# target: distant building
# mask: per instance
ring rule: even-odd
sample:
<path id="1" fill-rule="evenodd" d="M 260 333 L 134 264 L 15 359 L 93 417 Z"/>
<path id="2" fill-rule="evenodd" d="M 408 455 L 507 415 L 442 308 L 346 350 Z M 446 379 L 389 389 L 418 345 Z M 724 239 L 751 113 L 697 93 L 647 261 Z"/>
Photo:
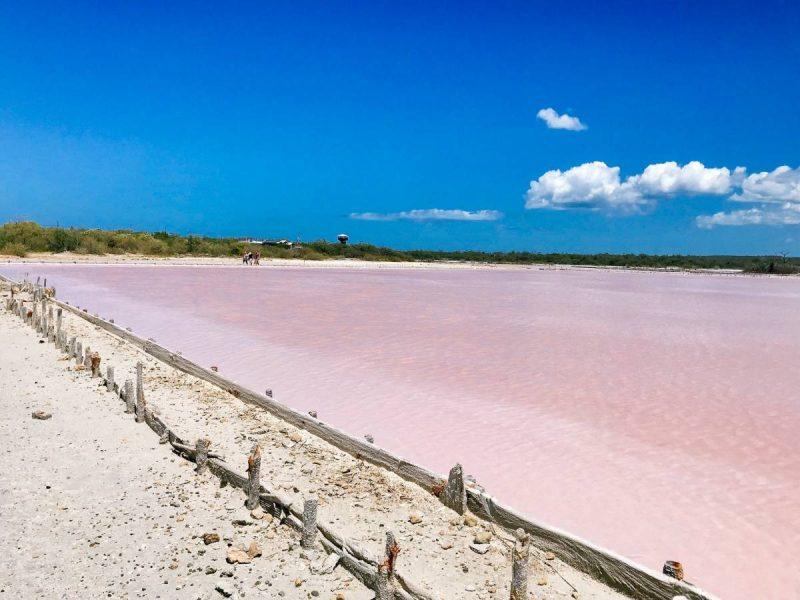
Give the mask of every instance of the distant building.
<path id="1" fill-rule="evenodd" d="M 284 239 L 278 240 L 264 240 L 261 244 L 265 246 L 272 246 L 288 248 L 292 248 L 294 245 L 294 243 L 288 240 Z"/>
<path id="2" fill-rule="evenodd" d="M 349 237 L 347 234 L 342 233 L 337 236 L 338 241 L 343 245 L 345 245 L 348 243 Z"/>

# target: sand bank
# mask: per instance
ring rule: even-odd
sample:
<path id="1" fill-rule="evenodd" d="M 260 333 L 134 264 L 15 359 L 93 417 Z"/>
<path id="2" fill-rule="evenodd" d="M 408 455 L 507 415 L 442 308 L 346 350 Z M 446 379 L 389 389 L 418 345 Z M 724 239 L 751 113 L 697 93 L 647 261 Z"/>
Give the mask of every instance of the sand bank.
<path id="1" fill-rule="evenodd" d="M 314 571 L 310 561 L 298 559 L 300 549 L 296 532 L 276 521 L 254 520 L 243 505 L 240 490 L 221 488 L 215 477 L 195 475 L 189 463 L 167 450 L 153 433 L 122 414 L 121 406 L 94 379 L 73 370 L 62 354 L 50 344 L 42 344 L 32 329 L 3 311 L 0 315 L 0 432 L 4 466 L 0 473 L 0 520 L 5 528 L 0 547 L 0 591 L 10 598 L 214 598 L 254 596 L 304 598 L 315 591 L 323 598 L 371 599 L 373 594 L 340 567 L 327 575 Z M 227 564 L 228 545 L 247 547 L 255 540 L 264 552 L 249 564 Z M 42 410 L 53 415 L 49 420 L 32 420 L 32 412 Z M 206 546 L 202 535 L 215 532 L 221 540 Z M 234 526 L 235 520 L 246 520 L 250 525 Z"/>
<path id="2" fill-rule="evenodd" d="M 772 276 L 763 274 L 743 273 L 739 270 L 729 269 L 697 269 L 625 267 L 585 265 L 539 264 L 517 264 L 452 261 L 417 262 L 383 262 L 354 259 L 303 260 L 295 259 L 262 258 L 259 267 L 281 267 L 327 269 L 449 269 L 532 270 L 548 270 L 585 269 L 621 271 L 697 273 L 733 276 Z M 129 254 L 90 255 L 65 252 L 63 253 L 31 253 L 23 258 L 0 254 L 0 261 L 9 263 L 34 264 L 130 265 L 167 266 L 232 266 L 245 267 L 237 257 L 218 257 L 184 256 L 159 257 Z"/>

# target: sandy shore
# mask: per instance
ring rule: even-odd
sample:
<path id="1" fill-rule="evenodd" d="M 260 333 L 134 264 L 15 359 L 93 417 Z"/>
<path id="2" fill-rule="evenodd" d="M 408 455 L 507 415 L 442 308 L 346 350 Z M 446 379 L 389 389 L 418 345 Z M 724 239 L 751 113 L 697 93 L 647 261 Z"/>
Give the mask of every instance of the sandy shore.
<path id="1" fill-rule="evenodd" d="M 762 277 L 777 277 L 773 275 L 746 273 L 732 269 L 686 269 L 668 268 L 662 269 L 585 265 L 541 264 L 514 264 L 449 261 L 425 262 L 384 262 L 353 259 L 333 259 L 316 261 L 312 260 L 262 258 L 260 267 L 281 267 L 327 269 L 438 269 L 448 269 L 471 270 L 479 269 L 500 270 L 566 270 L 585 269 L 648 273 L 654 272 L 699 273 L 733 276 Z M 238 257 L 208 257 L 192 256 L 158 257 L 130 254 L 110 255 L 89 255 L 66 252 L 64 253 L 32 253 L 23 258 L 0 254 L 0 262 L 24 264 L 142 265 L 155 266 L 233 266 L 244 267 Z"/>
<path id="2" fill-rule="evenodd" d="M 169 452 L 146 426 L 135 424 L 118 400 L 84 372 L 75 370 L 51 344 L 40 343 L 36 334 L 5 310 L 0 310 L 0 400 L 3 404 L 0 434 L 10 467 L 0 475 L 0 517 L 7 526 L 2 549 L 15 559 L 3 563 L 0 580 L 3 590 L 24 597 L 94 596 L 203 598 L 221 597 L 217 586 L 243 597 L 258 590 L 270 597 L 306 598 L 315 590 L 323 597 L 367 598 L 371 596 L 340 567 L 328 575 L 315 575 L 315 561 L 301 557 L 295 534 L 287 527 L 252 519 L 244 508 L 242 490 L 219 489 L 217 481 L 195 475 L 186 462 Z M 184 439 L 211 438 L 213 448 L 241 473 L 254 441 L 263 446 L 262 483 L 300 503 L 312 493 L 320 499 L 320 519 L 376 556 L 381 556 L 387 528 L 395 532 L 401 550 L 397 571 L 433 598 L 508 598 L 511 569 L 509 534 L 481 521 L 458 516 L 424 490 L 344 452 L 208 384 L 172 368 L 80 318 L 65 312 L 64 329 L 102 356 L 104 364 L 114 365 L 119 383 L 132 376 L 137 360 L 145 364 L 144 381 L 150 408 Z M 532 583 L 538 599 L 624 597 L 536 548 L 531 559 Z M 245 546 L 255 540 L 265 553 L 248 565 L 227 565 L 227 545 Z M 478 554 L 469 547 L 479 538 L 489 539 L 488 553 Z M 223 541 L 206 547 L 200 536 L 217 531 Z M 42 409 L 54 414 L 49 421 L 32 420 L 30 411 Z M 240 527 L 232 525 L 238 518 L 251 524 Z M 412 512 L 422 521 L 410 523 Z"/>
<path id="3" fill-rule="evenodd" d="M 213 476 L 196 476 L 190 464 L 167 450 L 149 430 L 122 416 L 119 403 L 82 372 L 75 372 L 51 344 L 41 344 L 33 331 L 4 311 L 0 317 L 0 439 L 5 467 L 0 474 L 0 519 L 5 527 L 0 548 L 0 590 L 6 598 L 212 598 L 256 596 L 303 598 L 315 592 L 326 598 L 370 599 L 373 595 L 341 568 L 327 575 L 314 572 L 309 561 L 299 560 L 298 535 L 287 526 L 253 519 L 243 505 L 241 490 L 222 488 Z M 226 557 L 229 546 L 246 547 L 255 540 L 264 553 L 249 564 L 227 564 Z M 53 415 L 49 420 L 32 420 L 31 413 L 41 409 Z M 201 536 L 216 532 L 222 540 L 206 546 Z M 251 523 L 240 528 L 232 525 L 237 518 Z"/>

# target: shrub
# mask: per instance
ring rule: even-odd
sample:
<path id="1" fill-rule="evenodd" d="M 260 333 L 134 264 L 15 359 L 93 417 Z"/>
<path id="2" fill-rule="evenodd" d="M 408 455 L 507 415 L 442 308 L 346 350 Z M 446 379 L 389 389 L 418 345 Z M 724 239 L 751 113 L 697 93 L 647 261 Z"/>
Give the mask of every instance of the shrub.
<path id="1" fill-rule="evenodd" d="M 27 255 L 27 251 L 24 245 L 20 243 L 16 242 L 6 243 L 0 250 L 0 253 L 20 257 L 24 257 Z"/>
<path id="2" fill-rule="evenodd" d="M 93 237 L 84 237 L 81 241 L 75 251 L 81 254 L 101 255 L 106 254 L 107 250 L 106 244 L 99 240 Z"/>
<path id="3" fill-rule="evenodd" d="M 48 239 L 45 231 L 39 224 L 32 222 L 10 222 L 0 227 L 0 246 L 5 246 L 13 243 L 17 243 L 23 246 L 27 251 L 42 252 L 48 250 Z"/>
<path id="4" fill-rule="evenodd" d="M 62 228 L 53 228 L 49 233 L 48 249 L 53 252 L 59 252 L 72 251 L 76 250 L 80 242 L 78 236 L 71 230 L 66 230 Z"/>

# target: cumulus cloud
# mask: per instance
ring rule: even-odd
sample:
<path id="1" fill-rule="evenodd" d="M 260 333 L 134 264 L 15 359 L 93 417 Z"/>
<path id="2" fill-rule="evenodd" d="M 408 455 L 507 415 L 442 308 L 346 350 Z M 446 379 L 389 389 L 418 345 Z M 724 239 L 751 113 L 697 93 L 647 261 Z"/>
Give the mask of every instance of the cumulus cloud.
<path id="1" fill-rule="evenodd" d="M 707 167 L 699 161 L 692 161 L 682 166 L 673 161 L 648 165 L 642 172 L 622 179 L 619 168 L 597 161 L 577 166 L 563 171 L 559 169 L 548 171 L 531 182 L 525 197 L 525 206 L 529 209 L 551 209 L 560 210 L 580 208 L 613 212 L 637 212 L 662 200 L 680 196 L 707 196 L 726 197 L 731 201 L 754 204 L 749 208 L 698 216 L 695 221 L 699 227 L 708 229 L 719 226 L 764 225 L 800 225 L 800 167 L 781 166 L 769 172 L 748 173 L 744 166 L 731 170 L 726 167 Z"/>
<path id="2" fill-rule="evenodd" d="M 352 213 L 348 216 L 353 219 L 373 221 L 389 221 L 404 220 L 423 221 L 440 220 L 463 221 L 495 221 L 503 218 L 503 213 L 495 210 L 486 210 L 472 211 L 453 209 L 418 209 L 407 211 L 391 213 L 375 213 L 371 212 L 359 213 Z"/>
<path id="3" fill-rule="evenodd" d="M 646 202 L 633 186 L 620 180 L 620 167 L 610 167 L 603 162 L 596 161 L 577 166 L 564 171 L 558 169 L 549 171 L 530 183 L 530 187 L 526 195 L 526 208 L 533 209 L 549 208 L 556 209 L 583 208 L 627 208 L 635 207 Z"/>
<path id="4" fill-rule="evenodd" d="M 800 225 L 800 168 L 793 169 L 788 166 L 781 166 L 769 172 L 757 172 L 741 178 L 738 191 L 730 196 L 731 201 L 755 204 L 752 208 L 698 216 L 696 222 L 699 227 L 708 229 L 718 226 L 769 225 Z"/>
<path id="5" fill-rule="evenodd" d="M 560 114 L 552 108 L 549 107 L 538 110 L 537 117 L 546 123 L 547 127 L 551 129 L 560 129 L 574 131 L 581 131 L 587 129 L 586 125 L 582 123 L 578 117 L 574 117 L 566 114 Z"/>
<path id="6" fill-rule="evenodd" d="M 605 162 L 595 161 L 562 171 L 557 169 L 549 171 L 530 183 L 526 196 L 526 208 L 533 209 L 549 208 L 554 209 L 580 208 L 634 211 L 654 203 L 660 199 L 673 197 L 677 195 L 724 195 L 730 193 L 736 180 L 743 175 L 743 169 L 737 168 L 733 173 L 727 168 L 708 168 L 696 160 L 681 166 L 674 162 L 668 162 L 649 165 L 641 174 L 632 175 L 624 179 L 620 178 L 620 168 L 607 166 Z"/>
<path id="7" fill-rule="evenodd" d="M 712 215 L 701 215 L 696 218 L 697 225 L 702 228 L 708 229 L 718 226 L 768 225 L 793 225 L 800 224 L 800 203 L 784 203 L 780 208 L 771 207 L 765 208 L 754 207 L 749 209 L 726 212 L 719 212 Z"/>
<path id="8" fill-rule="evenodd" d="M 673 196 L 682 194 L 689 195 L 724 195 L 731 191 L 734 179 L 728 168 L 709 168 L 697 161 L 692 161 L 681 167 L 675 161 L 671 161 L 647 166 L 641 175 L 631 178 L 642 194 L 654 197 Z M 734 170 L 737 175 L 744 171 L 741 167 Z"/>
<path id="9" fill-rule="evenodd" d="M 800 168 L 794 169 L 784 165 L 770 172 L 764 172 L 754 173 L 744 178 L 741 184 L 741 192 L 732 196 L 732 200 L 747 202 L 774 203 L 789 202 L 800 203 Z"/>

